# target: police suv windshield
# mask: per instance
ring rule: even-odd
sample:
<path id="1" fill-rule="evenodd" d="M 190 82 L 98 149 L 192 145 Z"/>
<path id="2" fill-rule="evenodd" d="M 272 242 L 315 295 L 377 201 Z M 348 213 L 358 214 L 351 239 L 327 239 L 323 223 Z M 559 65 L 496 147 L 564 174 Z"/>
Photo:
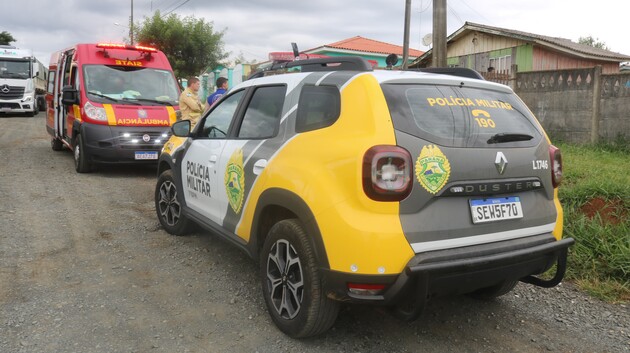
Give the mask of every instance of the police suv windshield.
<path id="1" fill-rule="evenodd" d="M 541 138 L 542 134 L 532 115 L 524 104 L 515 94 L 479 88 L 417 84 L 383 84 L 382 86 L 388 105 L 396 129 L 440 145 L 454 147 L 496 147 L 498 143 L 503 147 L 525 147 L 537 145 Z"/>
<path id="2" fill-rule="evenodd" d="M 147 105 L 176 105 L 178 97 L 177 85 L 171 72 L 154 68 L 98 65 L 85 65 L 83 71 L 85 87 L 88 98 L 94 102 L 112 104 Z"/>

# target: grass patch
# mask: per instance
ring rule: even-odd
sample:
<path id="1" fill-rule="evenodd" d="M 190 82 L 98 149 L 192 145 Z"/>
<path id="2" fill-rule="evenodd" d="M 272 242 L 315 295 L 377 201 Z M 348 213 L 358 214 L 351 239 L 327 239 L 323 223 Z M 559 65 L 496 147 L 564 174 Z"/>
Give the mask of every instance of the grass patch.
<path id="1" fill-rule="evenodd" d="M 567 278 L 573 281 L 580 287 L 596 297 L 613 302 L 630 302 L 630 144 L 625 141 L 617 141 L 610 144 L 603 144 L 584 146 L 560 143 L 556 145 L 561 149 L 563 158 L 564 179 L 559 191 L 559 197 L 564 209 L 564 235 L 575 239 L 576 243 L 570 250 Z"/>

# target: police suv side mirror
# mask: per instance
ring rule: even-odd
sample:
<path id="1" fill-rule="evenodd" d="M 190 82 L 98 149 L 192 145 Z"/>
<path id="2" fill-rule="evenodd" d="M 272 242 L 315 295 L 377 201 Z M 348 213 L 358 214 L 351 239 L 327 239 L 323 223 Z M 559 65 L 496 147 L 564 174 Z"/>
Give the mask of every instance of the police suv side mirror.
<path id="1" fill-rule="evenodd" d="M 62 90 L 62 103 L 65 105 L 69 105 L 78 104 L 79 102 L 79 98 L 78 91 L 74 88 L 72 86 L 68 85 L 69 86 L 64 86 Z"/>
<path id="2" fill-rule="evenodd" d="M 172 125 L 171 130 L 174 136 L 181 137 L 188 137 L 190 133 L 191 126 L 191 122 L 188 120 L 184 120 L 176 122 Z"/>

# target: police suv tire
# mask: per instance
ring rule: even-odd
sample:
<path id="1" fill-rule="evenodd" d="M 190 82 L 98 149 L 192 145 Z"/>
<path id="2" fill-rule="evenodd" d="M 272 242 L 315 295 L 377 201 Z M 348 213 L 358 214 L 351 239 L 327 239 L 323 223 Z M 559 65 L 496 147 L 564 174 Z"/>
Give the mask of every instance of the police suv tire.
<path id="1" fill-rule="evenodd" d="M 89 161 L 89 157 L 85 150 L 85 145 L 84 140 L 81 133 L 76 139 L 76 141 L 73 152 L 74 156 L 75 168 L 78 173 L 87 173 L 91 171 L 92 167 Z"/>
<path id="2" fill-rule="evenodd" d="M 496 285 L 484 288 L 479 289 L 473 292 L 469 293 L 469 296 L 479 300 L 489 301 L 506 294 L 510 292 L 517 284 L 519 280 L 506 280 Z"/>
<path id="3" fill-rule="evenodd" d="M 51 146 L 52 150 L 57 151 L 61 151 L 63 148 L 63 144 L 60 139 L 56 138 L 52 138 L 51 141 Z"/>
<path id="4" fill-rule="evenodd" d="M 178 191 L 171 170 L 165 170 L 158 178 L 155 191 L 155 207 L 158 218 L 163 228 L 170 234 L 179 236 L 188 234 L 192 227 L 191 221 L 182 213 L 182 209 Z"/>
<path id="5" fill-rule="evenodd" d="M 329 299 L 324 292 L 322 280 L 318 267 L 313 245 L 303 228 L 300 221 L 296 219 L 288 219 L 276 223 L 270 230 L 263 246 L 260 258 L 260 273 L 262 284 L 263 296 L 272 319 L 279 329 L 286 334 L 294 338 L 300 338 L 314 336 L 326 331 L 335 323 L 339 310 L 339 302 Z"/>

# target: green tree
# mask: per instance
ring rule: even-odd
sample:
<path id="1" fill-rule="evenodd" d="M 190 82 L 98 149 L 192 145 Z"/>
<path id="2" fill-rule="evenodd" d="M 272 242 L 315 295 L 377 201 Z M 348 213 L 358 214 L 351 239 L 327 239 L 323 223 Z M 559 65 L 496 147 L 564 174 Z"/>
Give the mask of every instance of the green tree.
<path id="1" fill-rule="evenodd" d="M 597 48 L 605 50 L 610 50 L 607 46 L 605 42 L 599 40 L 599 38 L 594 38 L 590 35 L 586 37 L 581 37 L 577 40 L 579 44 L 584 44 Z"/>
<path id="2" fill-rule="evenodd" d="M 176 14 L 171 14 L 164 19 L 157 10 L 151 18 L 147 18 L 142 24 L 134 26 L 134 34 L 139 44 L 154 46 L 163 51 L 169 60 L 178 79 L 200 75 L 208 68 L 217 66 L 221 60 L 225 59 L 228 55 L 224 51 L 222 40 L 225 30 L 217 32 L 213 30 L 213 22 L 207 22 L 203 19 L 197 19 L 193 16 L 188 16 L 182 19 Z"/>
<path id="3" fill-rule="evenodd" d="M 0 45 L 9 45 L 11 41 L 12 42 L 15 42 L 16 40 L 10 33 L 6 31 L 2 31 L 1 33 L 0 31 Z"/>

